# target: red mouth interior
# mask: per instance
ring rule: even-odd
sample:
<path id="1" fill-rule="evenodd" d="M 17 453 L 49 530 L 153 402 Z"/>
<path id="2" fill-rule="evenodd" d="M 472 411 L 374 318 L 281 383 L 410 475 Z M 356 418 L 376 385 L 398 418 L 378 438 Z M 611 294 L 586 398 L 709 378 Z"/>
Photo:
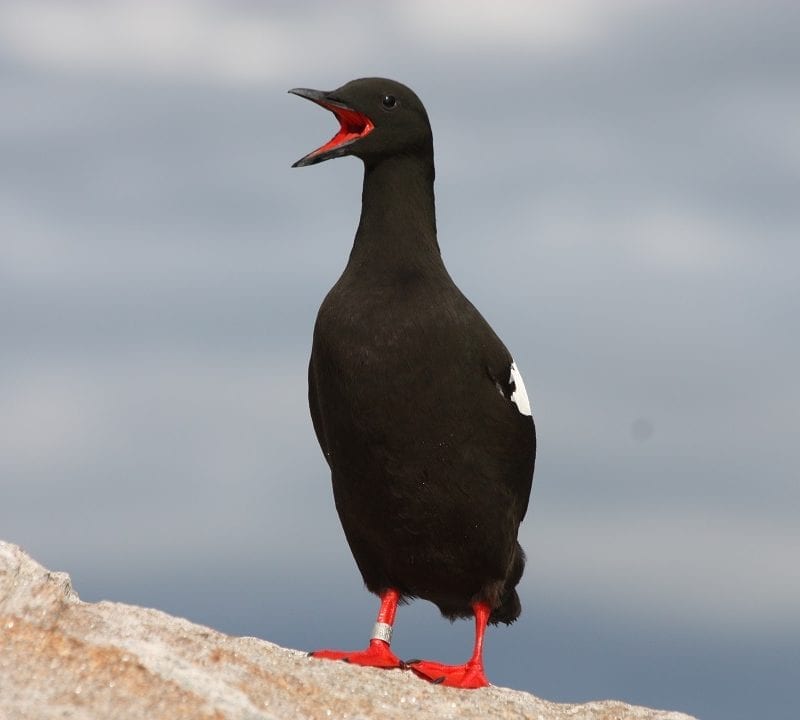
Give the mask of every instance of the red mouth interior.
<path id="1" fill-rule="evenodd" d="M 374 129 L 374 125 L 368 117 L 354 110 L 334 105 L 330 105 L 321 101 L 316 102 L 333 113 L 340 123 L 340 128 L 336 135 L 324 145 L 310 153 L 307 158 L 333 149 L 351 141 L 364 137 Z"/>

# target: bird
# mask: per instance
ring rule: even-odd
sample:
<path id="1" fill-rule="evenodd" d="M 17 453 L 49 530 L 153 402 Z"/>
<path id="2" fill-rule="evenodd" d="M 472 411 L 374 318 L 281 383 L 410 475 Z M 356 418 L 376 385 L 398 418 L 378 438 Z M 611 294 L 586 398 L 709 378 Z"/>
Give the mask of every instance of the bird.
<path id="1" fill-rule="evenodd" d="M 310 656 L 374 667 L 409 669 L 424 680 L 453 687 L 476 688 L 488 686 L 483 658 L 486 624 L 512 623 L 522 611 L 517 590 L 526 561 L 517 533 L 529 505 L 536 452 L 536 436 L 529 398 L 520 372 L 509 351 L 484 318 L 458 288 L 445 267 L 437 238 L 432 130 L 425 107 L 411 88 L 386 78 L 360 78 L 329 92 L 296 87 L 289 92 L 331 111 L 341 127 L 328 142 L 295 162 L 293 167 L 308 166 L 339 157 L 354 156 L 364 163 L 361 214 L 346 268 L 321 303 L 315 323 L 308 375 L 308 397 L 313 428 L 330 470 L 335 505 L 347 542 L 367 589 L 380 597 L 380 607 L 368 646 L 360 651 L 316 650 Z M 401 661 L 390 648 L 397 606 L 417 598 L 433 602 L 447 619 L 475 618 L 475 644 L 470 658 L 460 666 L 419 659 Z M 491 239 L 500 248 L 505 240 L 500 235 Z"/>

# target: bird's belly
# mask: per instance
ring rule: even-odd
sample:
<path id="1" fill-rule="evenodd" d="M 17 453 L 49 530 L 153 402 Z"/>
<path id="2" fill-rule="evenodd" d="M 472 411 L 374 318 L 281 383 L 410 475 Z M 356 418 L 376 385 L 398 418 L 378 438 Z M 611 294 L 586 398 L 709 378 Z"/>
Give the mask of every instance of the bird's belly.
<path id="1" fill-rule="evenodd" d="M 507 403 L 487 374 L 485 361 L 475 344 L 453 332 L 442 317 L 405 323 L 350 322 L 327 325 L 322 311 L 315 333 L 310 372 L 315 422 L 331 470 L 336 506 L 352 552 L 370 589 L 389 583 L 432 600 L 445 568 L 452 585 L 468 598 L 480 585 L 504 578 L 515 552 L 518 521 L 518 504 L 503 477 L 514 471 L 514 437 L 505 430 Z"/>

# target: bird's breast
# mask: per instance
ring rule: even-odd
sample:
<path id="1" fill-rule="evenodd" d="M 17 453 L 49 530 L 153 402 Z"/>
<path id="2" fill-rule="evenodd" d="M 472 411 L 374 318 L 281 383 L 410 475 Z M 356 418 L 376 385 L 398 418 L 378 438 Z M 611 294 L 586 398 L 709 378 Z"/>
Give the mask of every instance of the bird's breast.
<path id="1" fill-rule="evenodd" d="M 344 409 L 365 428 L 378 430 L 412 424 L 419 413 L 439 413 L 458 405 L 457 394 L 463 390 L 469 374 L 480 375 L 480 363 L 476 348 L 457 321 L 452 298 L 445 288 L 423 284 L 386 287 L 363 285 L 353 286 L 343 282 L 334 287 L 320 308 L 315 328 L 311 367 L 315 374 L 322 412 L 333 411 L 333 403 Z"/>

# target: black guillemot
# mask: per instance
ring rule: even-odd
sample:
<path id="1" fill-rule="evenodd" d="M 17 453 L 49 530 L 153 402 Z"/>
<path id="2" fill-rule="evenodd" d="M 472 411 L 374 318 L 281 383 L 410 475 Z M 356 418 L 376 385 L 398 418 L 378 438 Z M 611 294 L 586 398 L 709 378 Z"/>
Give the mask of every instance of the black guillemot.
<path id="1" fill-rule="evenodd" d="M 309 400 L 314 429 L 331 472 L 335 505 L 350 548 L 368 590 L 380 596 L 381 606 L 369 646 L 361 651 L 316 650 L 312 656 L 377 667 L 408 668 L 429 681 L 466 689 L 487 686 L 481 651 L 487 623 L 512 623 L 522 611 L 516 589 L 526 560 L 516 536 L 529 504 L 537 440 L 523 379 L 508 350 L 483 317 L 455 285 L 443 264 L 436 233 L 432 131 L 425 108 L 413 91 L 398 82 L 379 78 L 356 79 L 331 92 L 297 89 L 289 91 L 332 111 L 342 127 L 330 141 L 294 164 L 296 168 L 351 154 L 364 162 L 361 216 L 347 267 L 323 301 L 316 320 L 309 370 Z M 389 647 L 398 602 L 414 598 L 429 600 L 449 619 L 475 616 L 476 636 L 472 657 L 465 664 L 453 666 L 425 660 L 401 661 Z"/>

